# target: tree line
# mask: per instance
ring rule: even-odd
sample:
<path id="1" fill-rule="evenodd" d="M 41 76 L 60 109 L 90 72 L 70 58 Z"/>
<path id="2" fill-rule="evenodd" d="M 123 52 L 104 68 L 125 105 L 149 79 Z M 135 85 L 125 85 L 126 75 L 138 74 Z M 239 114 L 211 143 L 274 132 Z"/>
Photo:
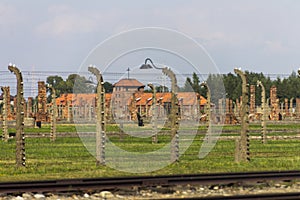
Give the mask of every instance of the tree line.
<path id="1" fill-rule="evenodd" d="M 262 73 L 257 73 L 246 71 L 245 72 L 248 84 L 257 86 L 257 80 L 261 81 L 265 88 L 266 92 L 266 98 L 270 98 L 270 89 L 273 85 L 277 87 L 277 96 L 280 102 L 284 102 L 285 98 L 291 99 L 292 98 L 300 98 L 300 79 L 297 75 L 296 72 L 292 72 L 288 77 L 284 78 L 277 77 L 276 79 L 272 79 L 266 76 Z M 209 75 L 206 81 L 212 87 L 212 91 L 219 92 L 218 88 L 223 81 L 225 92 L 225 94 L 216 94 L 212 95 L 214 103 L 215 101 L 216 103 L 218 98 L 222 98 L 222 96 L 234 100 L 238 99 L 242 94 L 242 82 L 241 77 L 237 75 L 232 73 L 220 75 Z M 206 98 L 206 88 L 200 87 L 200 83 L 198 75 L 195 73 L 193 73 L 192 78 L 187 78 L 184 86 L 180 91 L 194 91 L 199 93 Z M 261 88 L 255 86 L 255 96 L 256 104 L 260 105 L 261 101 Z"/>
<path id="2" fill-rule="evenodd" d="M 61 95 L 61 94 L 76 93 L 94 93 L 96 88 L 96 83 L 94 83 L 87 79 L 83 76 L 81 76 L 78 74 L 70 74 L 65 80 L 60 76 L 51 76 L 47 77 L 46 82 L 48 84 L 50 84 L 55 88 L 57 97 Z M 104 83 L 105 90 L 107 93 L 112 92 L 113 86 L 111 83 L 107 82 Z M 48 101 L 50 101 L 51 97 L 51 95 L 48 96 Z"/>

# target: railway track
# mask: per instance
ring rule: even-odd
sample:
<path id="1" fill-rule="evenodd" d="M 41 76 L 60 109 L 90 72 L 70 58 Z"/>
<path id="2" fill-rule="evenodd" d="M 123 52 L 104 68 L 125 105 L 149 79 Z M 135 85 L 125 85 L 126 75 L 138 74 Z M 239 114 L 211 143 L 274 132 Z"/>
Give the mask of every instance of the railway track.
<path id="1" fill-rule="evenodd" d="M 300 171 L 285 171 L 279 172 L 272 171 L 274 172 L 252 172 L 248 173 L 204 174 L 182 175 L 149 176 L 109 178 L 97 178 L 75 179 L 50 180 L 42 181 L 3 182 L 0 183 L 0 194 L 14 194 L 30 192 L 31 193 L 42 193 L 51 192 L 55 193 L 60 192 L 76 192 L 93 191 L 114 190 L 122 188 L 143 187 L 141 188 L 157 186 L 168 187 L 179 185 L 214 185 L 237 184 L 247 184 L 252 183 L 252 184 L 270 181 L 285 181 L 300 180 Z M 279 199 L 300 199 L 300 192 L 298 193 L 272 194 L 266 195 L 268 194 L 257 196 L 253 195 L 239 196 L 238 198 L 232 197 L 225 197 L 221 199 L 256 199 L 264 197 L 264 199 L 276 199 L 276 194 Z M 214 197 L 209 197 L 211 199 L 219 199 Z"/>
<path id="2" fill-rule="evenodd" d="M 300 192 L 298 193 L 286 193 L 268 194 L 260 194 L 244 195 L 226 196 L 221 196 L 203 197 L 204 198 L 198 197 L 194 197 L 190 198 L 190 197 L 187 199 L 210 200 L 299 200 L 300 198 Z M 183 198 L 172 198 L 172 200 L 174 200 L 178 199 L 179 200 Z"/>

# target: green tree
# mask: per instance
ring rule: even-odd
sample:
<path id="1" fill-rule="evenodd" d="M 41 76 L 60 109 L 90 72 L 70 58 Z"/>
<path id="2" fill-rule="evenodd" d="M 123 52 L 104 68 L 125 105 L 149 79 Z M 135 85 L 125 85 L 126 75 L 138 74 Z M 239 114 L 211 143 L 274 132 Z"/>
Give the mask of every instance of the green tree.
<path id="1" fill-rule="evenodd" d="M 185 92 L 192 92 L 193 90 L 192 84 L 193 86 L 193 84 L 190 77 L 187 77 L 183 88 L 182 91 Z"/>
<path id="2" fill-rule="evenodd" d="M 211 95 L 211 102 L 217 105 L 218 104 L 218 100 L 224 98 L 226 94 L 225 88 L 224 87 L 224 83 L 223 76 L 219 74 L 209 74 L 209 75 L 206 82 L 207 82 L 209 89 L 210 87 Z"/>
<path id="3" fill-rule="evenodd" d="M 223 81 L 226 93 L 226 97 L 230 98 L 231 99 L 235 100 L 241 96 L 242 85 L 242 81 L 240 77 L 233 74 L 231 73 L 226 74 L 228 75 L 223 75 Z"/>
<path id="4" fill-rule="evenodd" d="M 192 87 L 194 91 L 194 92 L 199 93 L 200 93 L 200 83 L 199 78 L 195 72 L 193 72 L 192 79 L 193 80 L 192 83 Z"/>
<path id="5" fill-rule="evenodd" d="M 169 92 L 169 88 L 165 86 L 159 85 L 161 86 L 157 86 L 155 87 L 157 92 Z"/>
<path id="6" fill-rule="evenodd" d="M 47 84 L 51 84 L 54 88 L 56 91 L 56 96 L 60 96 L 62 94 L 66 93 L 66 84 L 62 77 L 55 75 L 57 76 L 51 76 L 47 77 L 46 82 Z M 52 100 L 51 99 L 51 94 L 49 99 L 48 97 L 48 101 Z M 49 89 L 48 90 L 49 92 Z"/>
<path id="7" fill-rule="evenodd" d="M 81 76 L 77 74 L 70 74 L 66 80 L 66 92 L 69 93 L 92 93 L 96 87 L 90 84 L 89 85 L 87 79 L 83 76 Z"/>
<path id="8" fill-rule="evenodd" d="M 266 76 L 262 73 L 257 73 L 253 72 L 245 71 L 248 84 L 251 85 L 255 85 L 256 87 L 255 91 L 256 105 L 261 105 L 261 88 L 256 86 L 258 80 L 260 80 L 264 86 L 266 91 L 266 98 L 270 98 L 270 89 L 274 84 L 277 88 L 277 95 L 281 104 L 285 98 L 291 99 L 292 97 L 296 98 L 300 98 L 300 79 L 294 71 L 289 77 L 283 78 L 278 77 L 274 80 Z M 217 103 L 219 99 L 226 97 L 234 100 L 239 99 L 241 95 L 242 85 L 242 81 L 240 77 L 232 73 L 222 75 L 218 74 L 211 74 L 208 76 L 207 83 L 211 90 L 212 94 L 212 102 Z M 180 90 L 188 92 L 192 91 L 199 92 L 202 96 L 206 97 L 206 93 L 205 88 L 201 88 L 199 78 L 196 73 L 193 73 L 192 78 L 187 77 L 184 85 Z M 224 83 L 224 89 L 222 87 Z"/>
<path id="9" fill-rule="evenodd" d="M 112 93 L 113 89 L 113 85 L 112 84 L 108 82 L 104 82 L 104 86 L 106 94 L 107 93 Z"/>

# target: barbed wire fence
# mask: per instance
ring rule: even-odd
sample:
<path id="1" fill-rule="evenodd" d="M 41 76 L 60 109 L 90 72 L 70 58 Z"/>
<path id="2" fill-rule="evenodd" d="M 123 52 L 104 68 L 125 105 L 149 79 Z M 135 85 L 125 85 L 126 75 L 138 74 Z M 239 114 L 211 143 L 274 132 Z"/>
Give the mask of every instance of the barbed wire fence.
<path id="1" fill-rule="evenodd" d="M 88 79 L 92 75 L 88 72 L 64 71 L 57 72 L 51 71 L 22 71 L 23 78 L 24 84 L 24 96 L 25 98 L 37 96 L 38 81 L 46 81 L 47 77 L 52 76 L 61 76 L 65 81 L 70 74 L 78 74 L 87 78 Z M 147 73 L 139 73 L 137 74 L 131 73 L 129 78 L 135 78 L 137 79 L 146 85 L 150 82 L 155 82 L 159 85 L 167 85 L 168 81 L 166 77 L 162 75 L 154 81 L 152 78 L 151 74 Z M 10 86 L 11 95 L 16 95 L 16 80 L 14 76 L 8 71 L 0 71 L 0 86 Z M 122 73 L 120 72 L 103 72 L 104 81 L 108 82 L 113 84 L 122 78 L 127 78 L 127 72 Z M 177 74 L 175 73 L 177 77 L 182 77 L 178 79 L 178 86 L 183 87 L 187 77 L 192 77 L 193 73 Z M 278 78 L 282 79 L 290 76 L 290 74 L 265 74 L 266 77 L 270 77 L 272 81 L 273 80 Z M 197 74 L 200 80 L 200 81 L 204 81 L 208 78 L 209 74 Z"/>
<path id="2" fill-rule="evenodd" d="M 49 172 L 53 173 L 70 172 L 76 172 L 83 168 L 94 170 L 89 166 L 94 166 L 95 160 L 84 147 L 78 136 L 67 137 L 62 135 L 55 143 L 51 143 L 48 137 L 48 132 L 37 133 L 38 139 L 33 137 L 27 138 L 27 155 L 29 169 L 27 173 L 35 173 L 40 174 Z M 257 125 L 251 132 L 252 139 L 250 146 L 255 147 L 251 149 L 251 155 L 258 164 L 261 159 L 264 163 L 268 158 L 277 166 L 287 167 L 290 169 L 295 169 L 292 164 L 286 163 L 276 163 L 277 159 L 287 158 L 289 163 L 295 163 L 299 162 L 299 156 L 296 156 L 300 147 L 298 138 L 299 126 L 294 126 L 285 125 L 283 128 L 269 127 L 268 131 L 270 141 L 264 146 L 260 144 L 259 138 L 260 130 Z M 23 71 L 24 91 L 24 98 L 36 97 L 38 93 L 38 81 L 46 81 L 47 77 L 52 76 L 61 76 L 65 81 L 70 74 L 78 74 L 89 79 L 92 75 L 87 72 L 76 72 L 28 71 Z M 234 137 L 238 136 L 238 132 L 235 128 L 234 130 L 225 131 L 220 145 L 213 149 L 208 158 L 209 162 L 217 162 L 226 160 L 225 165 L 234 161 Z M 0 161 L 4 171 L 5 167 L 10 168 L 13 166 L 15 145 L 13 142 L 3 143 L 2 141 Z M 200 135 L 193 140 L 195 141 L 181 158 L 189 162 L 192 162 L 197 159 L 198 152 L 206 130 L 199 131 Z M 165 77 L 159 76 L 160 78 L 153 80 L 152 75 L 148 73 L 139 73 L 138 75 L 131 73 L 129 78 L 136 78 L 145 85 L 149 82 L 156 82 L 157 84 L 170 86 L 170 82 Z M 11 95 L 15 96 L 17 82 L 14 75 L 8 71 L 0 71 L 0 86 L 9 86 L 11 90 Z M 141 143 L 141 139 L 128 136 L 122 138 L 118 135 L 111 134 L 109 136 L 112 141 L 119 142 L 121 147 L 130 149 L 127 144 Z M 122 73 L 118 72 L 107 72 L 103 74 L 104 80 L 113 84 L 122 78 L 128 78 L 127 72 Z M 151 151 L 151 137 L 143 140 L 142 144 L 144 144 L 143 151 Z M 175 74 L 180 77 L 177 83 L 183 87 L 186 77 L 192 77 L 192 74 Z M 289 74 L 269 74 L 264 75 L 272 79 L 289 77 Z M 159 135 L 159 141 L 163 143 L 167 143 L 171 141 L 167 133 Z M 64 170 L 59 172 L 56 164 L 66 166 Z M 206 74 L 198 74 L 201 81 L 209 76 Z M 224 149 L 230 149 L 230 151 L 224 151 Z M 136 147 L 131 147 L 139 149 L 138 144 Z M 66 128 L 65 132 L 70 131 Z"/>

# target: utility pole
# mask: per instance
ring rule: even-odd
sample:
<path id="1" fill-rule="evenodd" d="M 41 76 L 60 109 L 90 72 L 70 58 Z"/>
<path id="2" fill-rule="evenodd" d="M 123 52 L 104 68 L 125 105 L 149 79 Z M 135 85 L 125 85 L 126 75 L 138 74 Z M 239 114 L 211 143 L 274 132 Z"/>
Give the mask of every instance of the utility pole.
<path id="1" fill-rule="evenodd" d="M 23 79 L 22 75 L 20 71 L 15 65 L 9 64 L 8 69 L 16 75 L 17 83 L 17 95 L 16 116 L 16 166 L 18 167 L 25 166 L 26 164 L 25 149 L 25 145 L 24 124 L 24 113 L 23 108 L 24 110 L 23 83 Z"/>
<path id="2" fill-rule="evenodd" d="M 257 83 L 257 87 L 261 87 L 262 88 L 261 95 L 261 102 L 262 116 L 261 120 L 262 132 L 262 143 L 265 144 L 266 142 L 266 119 L 267 121 L 266 114 L 266 106 L 265 99 L 266 97 L 265 88 L 261 81 L 258 80 Z"/>
<path id="3" fill-rule="evenodd" d="M 240 162 L 241 161 L 246 162 L 250 161 L 250 152 L 249 147 L 250 143 L 249 138 L 249 122 L 248 117 L 249 113 L 248 90 L 248 86 L 247 82 L 246 75 L 242 70 L 236 68 L 235 67 L 234 72 L 241 77 L 242 81 L 242 95 L 241 114 L 241 134 L 239 139 L 237 142 L 236 157 L 235 161 Z"/>
<path id="4" fill-rule="evenodd" d="M 105 165 L 105 144 L 106 140 L 105 127 L 105 94 L 104 83 L 102 75 L 98 69 L 94 66 L 90 66 L 87 70 L 97 77 L 97 84 L 96 105 L 96 160 L 97 160 L 96 164 L 99 165 Z"/>

